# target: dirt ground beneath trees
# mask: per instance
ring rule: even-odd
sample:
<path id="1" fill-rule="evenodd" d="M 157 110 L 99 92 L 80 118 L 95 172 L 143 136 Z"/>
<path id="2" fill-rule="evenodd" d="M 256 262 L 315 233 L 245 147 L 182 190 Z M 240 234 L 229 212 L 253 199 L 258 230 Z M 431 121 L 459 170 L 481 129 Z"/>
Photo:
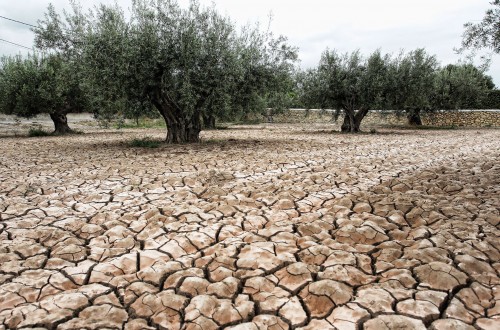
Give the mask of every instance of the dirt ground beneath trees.
<path id="1" fill-rule="evenodd" d="M 45 329 L 315 329 L 500 329 L 500 130 L 387 130 L 374 134 L 348 135 L 332 134 L 330 126 L 261 125 L 202 132 L 203 143 L 144 149 L 129 147 L 130 139 L 146 135 L 161 138 L 166 134 L 160 130 L 95 131 L 69 137 L 17 138 L 0 138 L 0 329 L 30 328 Z"/>

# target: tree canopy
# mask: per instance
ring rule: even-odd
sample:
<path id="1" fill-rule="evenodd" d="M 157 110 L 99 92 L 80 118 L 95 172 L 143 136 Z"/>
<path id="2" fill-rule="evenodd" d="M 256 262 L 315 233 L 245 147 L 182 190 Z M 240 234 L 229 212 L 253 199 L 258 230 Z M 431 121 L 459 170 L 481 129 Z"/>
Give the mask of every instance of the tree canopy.
<path id="1" fill-rule="evenodd" d="M 397 57 L 389 54 L 382 55 L 379 50 L 364 58 L 359 51 L 341 54 L 335 51 L 325 50 L 317 67 L 306 71 L 300 75 L 299 88 L 302 102 L 307 108 L 318 107 L 324 109 L 335 109 L 337 118 L 342 112 L 344 117 L 341 129 L 345 132 L 356 132 L 360 130 L 361 121 L 371 109 L 390 109 L 407 115 L 410 124 L 421 125 L 420 112 L 442 109 L 477 108 L 482 105 L 489 90 L 494 87 L 492 79 L 470 63 L 451 65 L 441 68 L 435 56 L 429 54 L 422 48 L 407 53 L 401 52 Z"/>
<path id="2" fill-rule="evenodd" d="M 87 99 L 74 74 L 74 65 L 57 55 L 53 54 L 43 56 L 34 54 L 24 58 L 20 56 L 2 58 L 0 69 L 0 112 L 29 118 L 42 113 L 48 113 L 55 124 L 55 134 L 65 134 L 71 131 L 67 123 L 66 114 L 73 112 L 82 112 L 86 107 Z"/>
<path id="3" fill-rule="evenodd" d="M 421 125 L 420 112 L 424 110 L 429 110 L 433 109 L 434 83 L 435 75 L 439 65 L 435 56 L 430 55 L 423 49 L 417 49 L 408 53 L 400 53 L 398 57 L 391 61 L 390 68 L 390 88 L 387 94 L 385 108 L 392 109 L 396 109 L 406 112 L 410 124 Z"/>
<path id="4" fill-rule="evenodd" d="M 486 103 L 489 93 L 494 87 L 491 77 L 486 75 L 480 70 L 470 63 L 454 64 L 447 65 L 436 72 L 434 88 L 434 107 L 440 109 L 475 109 L 480 108 Z"/>
<path id="5" fill-rule="evenodd" d="M 286 78 L 291 76 L 297 56 L 296 49 L 288 45 L 286 38 L 259 31 L 259 27 L 246 27 L 240 32 L 230 19 L 219 14 L 214 7 L 203 8 L 197 1 L 191 1 L 188 8 L 181 8 L 175 0 L 134 0 L 129 19 L 118 6 L 99 6 L 85 15 L 75 3 L 72 12 L 65 15 L 64 20 L 51 7 L 37 32 L 37 45 L 80 58 L 85 67 L 85 83 L 94 105 L 102 116 L 132 107 L 146 111 L 153 106 L 165 120 L 167 127 L 167 143 L 198 141 L 203 121 L 212 122 L 215 117 L 225 118 L 262 110 L 269 106 L 281 106 L 288 90 L 289 82 Z"/>
<path id="6" fill-rule="evenodd" d="M 216 118 L 222 120 L 242 119 L 252 113 L 263 113 L 270 109 L 285 109 L 291 104 L 334 109 L 336 118 L 343 114 L 342 132 L 358 132 L 363 119 L 371 109 L 394 109 L 407 115 L 412 124 L 421 124 L 420 112 L 438 109 L 476 108 L 486 102 L 495 103 L 494 84 L 484 71 L 466 63 L 440 67 L 436 57 L 420 49 L 394 56 L 378 50 L 366 56 L 357 51 L 342 54 L 334 50 L 324 50 L 317 67 L 303 71 L 297 69 L 297 49 L 289 45 L 286 38 L 261 30 L 258 25 L 239 28 L 229 18 L 218 13 L 214 6 L 204 7 L 196 0 L 183 7 L 174 0 L 133 0 L 129 13 L 116 5 L 99 5 L 85 13 L 77 2 L 72 0 L 72 10 L 59 14 L 53 5 L 49 6 L 44 18 L 34 30 L 37 53 L 24 58 L 18 57 L 3 58 L 0 69 L 0 112 L 27 117 L 49 112 L 58 133 L 70 132 L 65 114 L 83 111 L 92 112 L 99 118 L 150 116 L 154 112 L 163 118 L 167 127 L 166 142 L 198 142 L 202 127 L 214 127 Z M 471 37 L 464 45 L 498 47 L 498 22 L 500 1 L 496 0 L 481 24 L 467 24 Z"/>
<path id="7" fill-rule="evenodd" d="M 301 84 L 303 91 L 302 95 L 304 104 L 311 106 L 317 106 L 321 108 L 336 109 L 336 116 L 340 116 L 340 111 L 344 111 L 344 120 L 341 131 L 350 132 L 357 132 L 362 120 L 369 110 L 381 106 L 385 100 L 389 85 L 389 55 L 382 55 L 380 51 L 373 52 L 369 57 L 365 58 L 357 51 L 351 53 L 340 54 L 335 51 L 326 50 L 321 57 L 318 67 L 307 71 L 302 77 Z"/>

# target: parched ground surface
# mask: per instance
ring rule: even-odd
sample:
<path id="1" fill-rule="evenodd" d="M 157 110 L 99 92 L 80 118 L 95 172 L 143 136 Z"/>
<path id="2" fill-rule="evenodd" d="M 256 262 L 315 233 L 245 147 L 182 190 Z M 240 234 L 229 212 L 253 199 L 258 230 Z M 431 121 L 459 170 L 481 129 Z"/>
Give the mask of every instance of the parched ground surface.
<path id="1" fill-rule="evenodd" d="M 203 132 L 204 143 L 147 149 L 132 148 L 127 145 L 132 138 L 146 134 L 160 138 L 165 134 L 160 130 L 113 132 L 102 131 L 62 138 L 0 138 L 0 329 L 30 328 L 51 329 L 272 329 L 500 329 L 500 130 L 388 131 L 373 135 L 333 135 L 324 128 L 276 125 Z"/>

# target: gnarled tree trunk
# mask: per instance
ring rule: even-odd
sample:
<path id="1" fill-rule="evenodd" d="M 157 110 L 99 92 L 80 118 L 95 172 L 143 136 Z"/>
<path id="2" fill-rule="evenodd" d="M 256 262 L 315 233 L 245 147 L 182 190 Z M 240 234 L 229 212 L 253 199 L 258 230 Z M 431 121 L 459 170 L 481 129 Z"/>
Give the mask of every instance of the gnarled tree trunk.
<path id="1" fill-rule="evenodd" d="M 345 109 L 344 119 L 343 123 L 341 127 L 341 131 L 344 132 L 355 132 L 359 131 L 359 125 L 357 128 L 354 121 L 354 111 L 346 110 Z"/>
<path id="2" fill-rule="evenodd" d="M 55 129 L 53 133 L 53 134 L 57 135 L 61 135 L 68 134 L 73 132 L 69 126 L 67 121 L 67 117 L 66 113 L 51 113 L 50 116 L 54 124 Z"/>
<path id="3" fill-rule="evenodd" d="M 184 120 L 175 121 L 171 121 L 167 122 L 167 134 L 166 143 L 186 143 L 199 142 L 200 140 L 199 135 L 201 131 L 201 127 L 200 120 L 194 120 L 194 118 L 188 121 Z"/>
<path id="4" fill-rule="evenodd" d="M 207 129 L 215 129 L 216 127 L 216 120 L 214 116 L 212 115 L 203 115 L 203 127 Z"/>
<path id="5" fill-rule="evenodd" d="M 356 112 L 355 111 L 354 109 L 348 109 L 344 110 L 345 115 L 344 116 L 344 120 L 340 130 L 343 132 L 360 132 L 360 126 L 362 121 L 367 114 L 369 110 L 368 108 L 362 108 Z"/>
<path id="6" fill-rule="evenodd" d="M 414 110 L 409 110 L 407 117 L 409 125 L 416 126 L 421 126 L 422 124 L 421 118 L 420 115 L 420 109 L 412 109 Z"/>
<path id="7" fill-rule="evenodd" d="M 167 127 L 167 132 L 166 143 L 172 144 L 177 143 L 186 143 L 199 142 L 200 140 L 199 135 L 201 131 L 201 122 L 199 113 L 192 114 L 189 118 L 185 116 L 180 108 L 172 104 L 172 102 L 158 98 L 151 100 L 164 119 Z"/>
<path id="8" fill-rule="evenodd" d="M 267 121 L 268 123 L 272 123 L 274 122 L 274 118 L 273 117 L 274 113 L 273 109 L 266 109 L 266 113 Z"/>

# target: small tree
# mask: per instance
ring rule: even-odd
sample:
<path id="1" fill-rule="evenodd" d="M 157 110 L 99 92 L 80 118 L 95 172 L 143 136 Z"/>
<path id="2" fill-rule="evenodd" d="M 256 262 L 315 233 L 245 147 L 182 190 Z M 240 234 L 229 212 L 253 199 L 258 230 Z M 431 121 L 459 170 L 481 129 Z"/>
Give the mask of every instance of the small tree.
<path id="1" fill-rule="evenodd" d="M 387 97 L 387 107 L 393 109 L 406 112 L 407 117 L 410 125 L 423 125 L 420 116 L 421 111 L 432 110 L 433 104 L 435 74 L 438 68 L 438 63 L 435 56 L 428 55 L 424 49 L 417 49 L 406 54 L 402 53 L 391 63 L 390 75 L 391 87 Z"/>
<path id="2" fill-rule="evenodd" d="M 301 82 L 303 103 L 309 106 L 317 106 L 323 109 L 330 108 L 336 110 L 336 118 L 343 112 L 344 116 L 343 123 L 341 127 L 342 132 L 359 132 L 362 120 L 368 114 L 369 110 L 383 105 L 389 86 L 389 69 L 390 55 L 383 56 L 378 50 L 365 59 L 356 51 L 350 54 L 339 54 L 335 51 L 328 50 L 323 53 L 317 68 L 307 71 L 302 77 Z"/>
<path id="3" fill-rule="evenodd" d="M 203 120 L 207 126 L 212 126 L 216 117 L 224 118 L 263 110 L 273 98 L 273 92 L 280 92 L 283 86 L 276 83 L 281 75 L 291 70 L 297 57 L 295 49 L 288 46 L 285 38 L 274 38 L 268 33 L 262 33 L 257 29 L 247 28 L 239 34 L 229 19 L 218 14 L 214 8 L 202 8 L 196 1 L 192 1 L 187 9 L 183 9 L 173 0 L 134 0 L 130 19 L 126 19 L 122 10 L 116 6 L 101 6 L 84 16 L 75 4 L 72 14 L 66 15 L 64 23 L 56 14 L 49 14 L 37 32 L 40 41 L 48 40 L 50 45 L 60 52 L 76 49 L 85 66 L 85 79 L 91 98 L 102 115 L 116 113 L 119 109 L 131 105 L 154 106 L 165 121 L 168 130 L 166 142 L 198 142 Z M 66 31 L 62 33 L 51 33 L 52 29 Z M 51 28 L 60 25 L 59 29 Z"/>
<path id="4" fill-rule="evenodd" d="M 48 55 L 44 57 L 34 54 L 24 58 L 20 56 L 2 58 L 2 62 L 0 70 L 0 112 L 29 118 L 47 112 L 54 123 L 54 134 L 66 134 L 72 132 L 67 122 L 67 114 L 82 111 L 86 103 L 86 99 L 78 83 L 72 76 L 72 65 L 57 55 Z"/>
<path id="5" fill-rule="evenodd" d="M 489 93 L 494 87 L 491 77 L 486 75 L 472 64 L 460 64 L 456 65 L 452 64 L 446 66 L 437 72 L 434 84 L 434 98 L 433 96 L 434 107 L 441 109 L 477 109 L 482 107 Z"/>
<path id="6" fill-rule="evenodd" d="M 500 109 L 500 90 L 494 89 L 496 90 L 491 89 L 488 93 L 481 107 L 483 109 Z"/>

